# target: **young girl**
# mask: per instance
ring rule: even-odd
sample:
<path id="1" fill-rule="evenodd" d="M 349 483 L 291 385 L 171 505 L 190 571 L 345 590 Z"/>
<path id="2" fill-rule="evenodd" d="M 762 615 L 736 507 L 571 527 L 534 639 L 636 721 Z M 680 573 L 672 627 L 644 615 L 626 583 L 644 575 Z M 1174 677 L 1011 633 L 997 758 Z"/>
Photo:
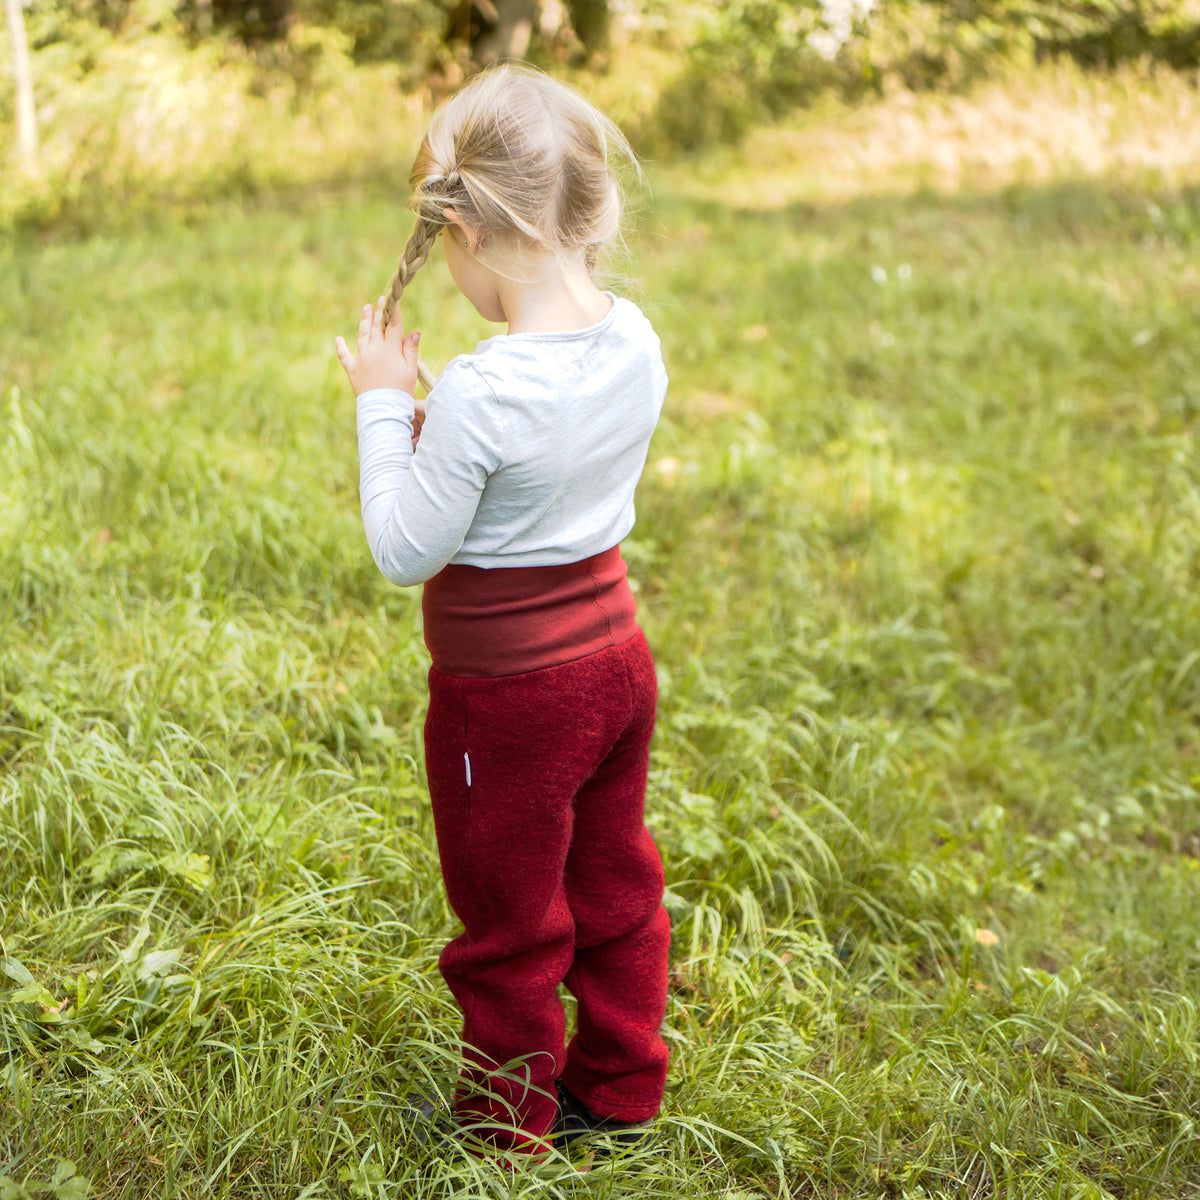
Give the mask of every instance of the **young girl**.
<path id="1" fill-rule="evenodd" d="M 416 223 L 386 297 L 364 308 L 353 355 L 339 336 L 335 348 L 357 397 L 363 521 L 380 571 L 399 585 L 423 584 L 424 633 L 432 661 L 424 752 L 446 894 L 464 929 L 441 953 L 440 970 L 462 1009 L 465 1070 L 454 1101 L 458 1126 L 504 1153 L 545 1152 L 550 1143 L 601 1130 L 627 1142 L 641 1136 L 661 1105 L 668 1055 L 660 1030 L 666 1009 L 668 927 L 660 857 L 643 821 L 649 745 L 655 717 L 655 675 L 618 546 L 634 524 L 633 496 L 667 387 L 658 338 L 636 305 L 599 290 L 591 276 L 598 249 L 619 233 L 620 199 L 609 158 L 630 153 L 616 128 L 572 89 L 541 74 L 507 65 L 477 75 L 436 112 L 410 173 Z M 481 315 L 508 328 L 452 361 L 429 393 L 423 415 L 415 401 L 419 333 L 405 334 L 397 302 L 441 234 L 450 275 Z M 564 982 L 577 999 L 577 1028 L 568 1047 L 558 987 Z"/>

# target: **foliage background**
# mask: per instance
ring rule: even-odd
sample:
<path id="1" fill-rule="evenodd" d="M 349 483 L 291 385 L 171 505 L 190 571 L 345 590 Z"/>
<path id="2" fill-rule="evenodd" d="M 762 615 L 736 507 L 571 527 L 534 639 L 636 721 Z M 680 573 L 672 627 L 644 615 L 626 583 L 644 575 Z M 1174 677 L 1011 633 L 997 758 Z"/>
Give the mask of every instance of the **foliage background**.
<path id="1" fill-rule="evenodd" d="M 15 160 L 12 86 L 0 86 L 0 226 L 70 220 L 82 225 L 198 199 L 370 176 L 391 159 L 389 148 L 412 143 L 427 107 L 471 69 L 470 28 L 449 0 L 216 0 L 109 0 L 29 0 L 26 11 L 43 148 L 37 169 L 23 169 Z M 849 99 L 931 89 L 959 91 L 990 76 L 1058 58 L 1105 71 L 1129 62 L 1192 74 L 1200 63 L 1200 9 L 1194 0 L 886 0 L 629 0 L 613 4 L 600 41 L 589 49 L 571 29 L 590 10 L 577 0 L 572 9 L 550 5 L 528 52 L 534 62 L 572 77 L 612 111 L 642 153 L 659 157 L 741 137 L 755 125 L 831 96 Z M 0 40 L 0 81 L 12 76 L 8 39 Z"/>

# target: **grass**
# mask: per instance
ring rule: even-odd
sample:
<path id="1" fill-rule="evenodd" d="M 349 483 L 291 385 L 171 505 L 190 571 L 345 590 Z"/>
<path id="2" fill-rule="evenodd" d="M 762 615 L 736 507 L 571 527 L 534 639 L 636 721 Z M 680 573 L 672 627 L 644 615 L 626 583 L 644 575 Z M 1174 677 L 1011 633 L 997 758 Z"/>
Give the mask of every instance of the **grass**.
<path id="1" fill-rule="evenodd" d="M 1197 171 L 1181 150 L 1166 174 L 1104 159 L 1091 169 L 1013 154 L 976 171 L 970 139 L 947 139 L 934 103 L 907 116 L 923 133 L 865 177 L 843 145 L 897 118 L 888 109 L 835 111 L 728 153 L 653 168 L 655 199 L 631 242 L 643 301 L 662 334 L 673 386 L 639 496 L 639 525 L 626 550 L 663 682 L 649 809 L 666 861 L 674 930 L 664 1153 L 579 1174 L 560 1163 L 513 1176 L 441 1161 L 403 1121 L 403 1098 L 452 1086 L 457 1018 L 435 962 L 454 925 L 441 891 L 418 751 L 425 665 L 416 597 L 376 576 L 358 524 L 352 405 L 329 344 L 386 278 L 408 224 L 383 183 L 92 235 L 21 237 L 0 260 L 0 366 L 0 931 L 0 1197 L 890 1197 L 1180 1198 L 1200 1195 L 1198 996 L 1200 613 Z M 414 288 L 408 314 L 435 364 L 484 334 L 437 265 Z M 956 154 L 971 169 L 942 176 L 920 165 Z"/>

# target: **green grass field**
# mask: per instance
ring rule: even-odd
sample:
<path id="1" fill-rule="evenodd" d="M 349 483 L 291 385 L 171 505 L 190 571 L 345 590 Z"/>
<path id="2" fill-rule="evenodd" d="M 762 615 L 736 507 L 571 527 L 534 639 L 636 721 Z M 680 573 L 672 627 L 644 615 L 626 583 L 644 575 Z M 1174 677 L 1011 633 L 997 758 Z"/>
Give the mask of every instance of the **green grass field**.
<path id="1" fill-rule="evenodd" d="M 1173 1200 L 1200 1196 L 1200 728 L 1200 166 L 1042 171 L 1025 156 L 950 187 L 916 162 L 856 172 L 812 147 L 860 135 L 862 116 L 846 111 L 743 151 L 653 167 L 627 270 L 662 337 L 673 386 L 639 494 L 639 526 L 625 548 L 663 683 L 649 810 L 667 865 L 673 928 L 672 1069 L 659 1151 L 581 1173 L 560 1162 L 520 1175 L 446 1162 L 410 1137 L 403 1098 L 452 1086 L 457 1016 L 435 963 L 454 926 L 441 889 L 419 755 L 425 671 L 417 593 L 390 587 L 372 566 L 358 519 L 353 403 L 330 346 L 388 277 L 409 222 L 387 181 L 91 234 L 25 236 L 0 248 L 0 986 L 0 1198 L 635 1197 Z M 487 333 L 436 264 L 414 283 L 405 317 L 437 367 Z"/>

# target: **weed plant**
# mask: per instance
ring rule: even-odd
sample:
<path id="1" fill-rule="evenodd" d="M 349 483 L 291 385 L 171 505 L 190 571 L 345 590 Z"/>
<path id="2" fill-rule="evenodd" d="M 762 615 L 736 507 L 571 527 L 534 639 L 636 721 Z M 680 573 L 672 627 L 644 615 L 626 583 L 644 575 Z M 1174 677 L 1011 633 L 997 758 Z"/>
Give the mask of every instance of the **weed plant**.
<path id="1" fill-rule="evenodd" d="M 666 859 L 673 926 L 670 1083 L 658 1151 L 581 1172 L 562 1160 L 515 1174 L 447 1160 L 414 1137 L 405 1099 L 447 1095 L 457 1070 L 456 1015 L 435 958 L 455 927 L 441 888 L 418 751 L 425 669 L 416 596 L 377 577 L 358 520 L 352 403 L 329 346 L 386 278 L 407 226 L 397 197 L 367 186 L 307 204 L 265 205 L 101 236 L 14 241 L 0 263 L 0 1077 L 0 1196 L 113 1197 L 782 1197 L 1152 1198 L 1199 1196 L 1200 896 L 1200 506 L 1196 180 L 1168 192 L 1152 179 L 1067 178 L 950 192 L 910 189 L 901 173 L 831 180 L 820 161 L 790 164 L 810 190 L 730 202 L 735 167 L 720 155 L 655 174 L 656 203 L 631 242 L 644 304 L 662 333 L 673 386 L 639 496 L 639 526 L 625 548 L 662 679 L 649 814 Z M 487 334 L 434 265 L 405 306 L 435 365 Z"/>

